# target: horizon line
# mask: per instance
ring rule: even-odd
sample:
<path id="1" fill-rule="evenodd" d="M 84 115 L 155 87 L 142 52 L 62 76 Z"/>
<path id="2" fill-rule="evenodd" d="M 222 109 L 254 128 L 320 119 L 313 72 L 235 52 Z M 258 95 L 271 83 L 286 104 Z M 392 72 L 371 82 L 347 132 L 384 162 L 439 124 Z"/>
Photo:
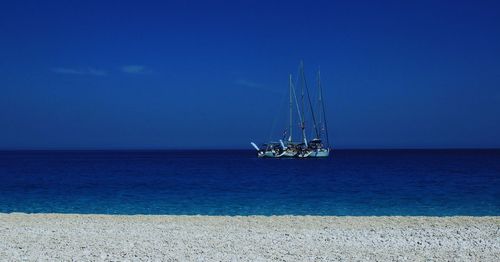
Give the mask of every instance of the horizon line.
<path id="1" fill-rule="evenodd" d="M 252 148 L 245 149 L 247 148 L 96 148 L 81 148 L 69 147 L 67 148 L 0 148 L 0 152 L 27 151 L 256 151 Z M 362 150 L 373 150 L 388 151 L 395 150 L 393 151 L 402 150 L 437 150 L 435 151 L 444 150 L 500 150 L 500 147 L 385 147 L 387 148 L 379 147 L 347 147 L 345 148 L 333 149 L 333 151 Z"/>

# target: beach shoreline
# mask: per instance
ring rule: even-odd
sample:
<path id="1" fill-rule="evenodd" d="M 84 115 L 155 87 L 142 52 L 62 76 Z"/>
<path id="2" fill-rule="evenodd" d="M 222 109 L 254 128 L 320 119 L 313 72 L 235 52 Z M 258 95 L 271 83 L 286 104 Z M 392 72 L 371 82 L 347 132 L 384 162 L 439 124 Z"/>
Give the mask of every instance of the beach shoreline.
<path id="1" fill-rule="evenodd" d="M 220 261 L 234 260 L 253 261 L 273 260 L 284 261 L 377 260 L 439 260 L 492 261 L 500 257 L 500 216 L 476 217 L 461 216 L 443 217 L 382 216 L 378 217 L 292 216 L 188 216 L 154 215 L 101 215 L 0 213 L 0 258 L 7 260 L 146 260 L 189 261 L 197 260 Z"/>

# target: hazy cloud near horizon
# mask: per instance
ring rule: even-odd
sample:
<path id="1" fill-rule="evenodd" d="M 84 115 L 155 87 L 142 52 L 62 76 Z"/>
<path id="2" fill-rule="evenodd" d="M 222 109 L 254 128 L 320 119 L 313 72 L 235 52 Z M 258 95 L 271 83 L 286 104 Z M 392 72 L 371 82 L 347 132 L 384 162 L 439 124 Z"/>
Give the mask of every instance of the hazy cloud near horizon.
<path id="1" fill-rule="evenodd" d="M 107 72 L 103 70 L 99 70 L 94 68 L 80 69 L 69 68 L 61 67 L 57 67 L 55 68 L 51 68 L 51 71 L 58 74 L 65 74 L 82 75 L 86 75 L 103 76 L 107 75 Z"/>
<path id="2" fill-rule="evenodd" d="M 93 68 L 91 67 L 83 69 L 79 68 L 59 67 L 56 67 L 49 69 L 53 72 L 58 74 L 79 75 L 107 76 L 109 71 Z M 151 70 L 147 69 L 144 65 L 125 65 L 120 67 L 120 71 L 124 73 L 131 74 L 140 74 L 151 73 Z"/>
<path id="3" fill-rule="evenodd" d="M 125 65 L 121 67 L 121 71 L 125 73 L 134 74 L 150 73 L 151 71 L 146 68 L 145 66 L 141 65 Z"/>
<path id="4" fill-rule="evenodd" d="M 242 86 L 255 88 L 259 88 L 263 87 L 263 85 L 255 82 L 249 81 L 245 79 L 239 79 L 235 81 L 236 84 Z"/>

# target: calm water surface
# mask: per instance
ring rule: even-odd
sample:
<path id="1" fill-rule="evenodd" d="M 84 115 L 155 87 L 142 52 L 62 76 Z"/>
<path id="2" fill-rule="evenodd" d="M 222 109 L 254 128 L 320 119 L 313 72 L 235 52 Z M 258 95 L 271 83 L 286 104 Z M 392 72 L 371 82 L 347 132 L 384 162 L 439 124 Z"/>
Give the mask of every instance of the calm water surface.
<path id="1" fill-rule="evenodd" d="M 0 152 L 0 212 L 34 212 L 125 214 L 191 214 L 214 215 L 424 215 L 500 215 L 500 151 L 496 150 L 352 150 L 338 150 L 328 159 L 257 159 L 253 151 L 9 151 Z"/>

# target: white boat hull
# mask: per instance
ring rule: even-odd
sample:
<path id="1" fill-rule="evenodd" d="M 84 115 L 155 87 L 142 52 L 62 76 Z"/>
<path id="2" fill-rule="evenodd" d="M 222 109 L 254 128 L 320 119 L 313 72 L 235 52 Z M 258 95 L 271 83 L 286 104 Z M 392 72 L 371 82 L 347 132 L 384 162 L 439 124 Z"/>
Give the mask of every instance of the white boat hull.
<path id="1" fill-rule="evenodd" d="M 323 149 L 318 149 L 311 152 L 308 157 L 328 157 L 329 155 L 330 149 L 326 149 L 322 148 Z"/>
<path id="2" fill-rule="evenodd" d="M 274 151 L 259 151 L 258 153 L 258 157 L 265 158 L 289 158 L 293 157 L 306 158 L 317 158 L 328 157 L 329 155 L 330 149 L 329 149 L 321 148 L 323 149 L 318 149 L 310 151 L 308 151 L 300 153 L 287 151 L 283 152 L 280 155 L 278 152 Z"/>
<path id="3" fill-rule="evenodd" d="M 297 154 L 297 152 L 292 152 L 286 151 L 282 153 L 281 156 L 282 157 L 295 157 Z"/>
<path id="4" fill-rule="evenodd" d="M 267 158 L 278 158 L 281 156 L 279 155 L 274 151 L 268 151 L 262 152 L 262 151 L 258 153 L 258 157 Z"/>

